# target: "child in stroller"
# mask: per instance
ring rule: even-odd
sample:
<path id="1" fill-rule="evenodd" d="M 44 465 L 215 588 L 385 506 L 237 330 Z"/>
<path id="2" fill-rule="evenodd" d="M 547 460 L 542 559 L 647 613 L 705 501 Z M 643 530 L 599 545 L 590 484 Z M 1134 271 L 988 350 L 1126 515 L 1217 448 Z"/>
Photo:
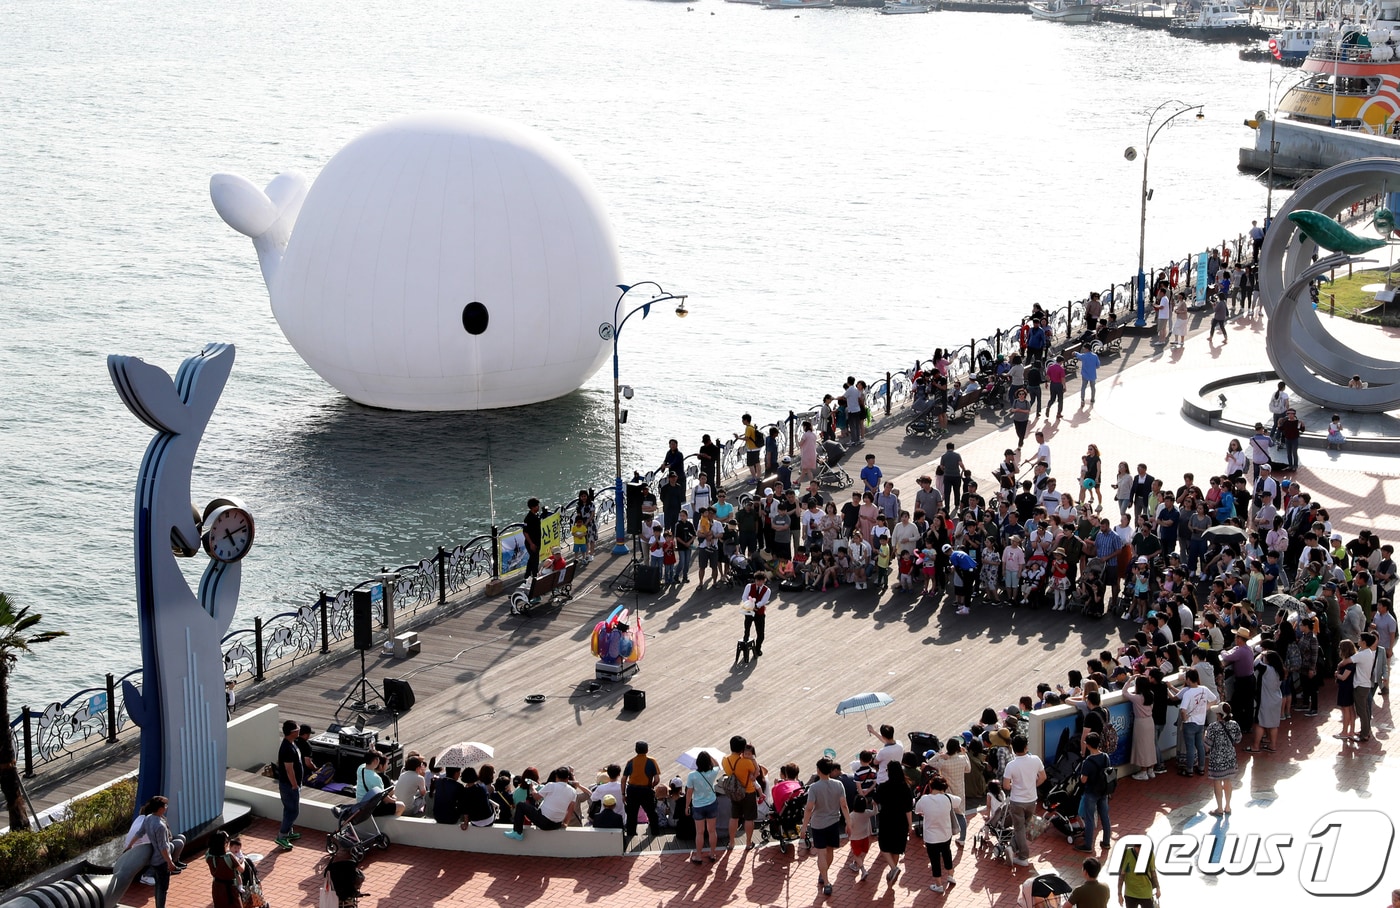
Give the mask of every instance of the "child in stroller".
<path id="1" fill-rule="evenodd" d="M 771 797 L 772 803 L 760 832 L 761 842 L 778 841 L 781 852 L 786 853 L 790 843 L 800 838 L 809 845 L 802 824 L 808 797 L 805 787 L 798 781 L 799 767 L 794 763 L 787 763 L 780 768 L 781 781 L 774 785 Z"/>
<path id="2" fill-rule="evenodd" d="M 990 785 L 988 789 L 986 805 L 987 809 L 987 819 L 974 838 L 974 852 L 980 856 L 992 858 L 996 860 L 1010 862 L 1014 854 L 1014 831 L 1009 798 L 999 785 Z"/>
<path id="3" fill-rule="evenodd" d="M 765 566 L 761 559 L 755 554 L 751 556 L 736 551 L 728 560 L 729 566 L 725 579 L 729 588 L 745 585 L 752 581 L 755 572 L 764 568 Z"/>
<path id="4" fill-rule="evenodd" d="M 1037 552 L 1027 562 L 1021 574 L 1021 600 L 1031 608 L 1039 608 L 1045 604 L 1049 565 L 1048 560 L 1043 553 Z"/>

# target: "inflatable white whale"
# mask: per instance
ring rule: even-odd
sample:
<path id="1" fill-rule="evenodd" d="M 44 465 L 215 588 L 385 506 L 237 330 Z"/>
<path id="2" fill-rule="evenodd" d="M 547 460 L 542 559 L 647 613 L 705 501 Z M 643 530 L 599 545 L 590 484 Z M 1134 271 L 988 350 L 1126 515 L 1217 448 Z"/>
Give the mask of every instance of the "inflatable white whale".
<path id="1" fill-rule="evenodd" d="M 470 410 L 515 406 L 547 400 L 574 391 L 596 371 L 610 351 L 598 328 L 611 320 L 620 276 L 615 243 L 601 201 L 580 166 L 550 139 L 513 123 L 482 115 L 454 113 L 410 116 L 363 133 L 336 154 L 308 190 L 306 178 L 294 172 L 279 174 L 263 190 L 236 174 L 215 174 L 209 185 L 214 208 L 231 227 L 253 239 L 276 319 L 289 342 L 312 369 L 349 398 L 366 405 L 399 410 Z"/>

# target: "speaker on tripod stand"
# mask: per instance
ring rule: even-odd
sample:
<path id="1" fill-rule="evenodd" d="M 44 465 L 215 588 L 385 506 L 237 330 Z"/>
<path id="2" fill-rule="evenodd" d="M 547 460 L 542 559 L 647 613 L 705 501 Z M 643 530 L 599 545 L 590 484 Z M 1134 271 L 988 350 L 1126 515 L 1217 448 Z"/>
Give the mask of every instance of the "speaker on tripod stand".
<path id="1" fill-rule="evenodd" d="M 336 711 L 336 715 L 348 708 L 360 711 L 376 711 L 385 703 L 384 696 L 367 679 L 365 652 L 374 647 L 374 621 L 372 596 L 369 590 L 355 590 L 352 594 L 352 610 L 353 642 L 360 655 L 360 677 L 342 700 Z"/>

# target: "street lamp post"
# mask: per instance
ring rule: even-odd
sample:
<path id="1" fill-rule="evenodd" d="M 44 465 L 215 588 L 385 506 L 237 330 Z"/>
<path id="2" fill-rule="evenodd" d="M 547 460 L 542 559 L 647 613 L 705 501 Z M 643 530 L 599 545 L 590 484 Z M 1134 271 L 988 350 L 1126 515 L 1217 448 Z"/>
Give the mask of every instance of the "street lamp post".
<path id="1" fill-rule="evenodd" d="M 1264 229 L 1268 231 L 1272 220 L 1272 194 L 1274 186 L 1274 161 L 1278 146 L 1276 139 L 1276 123 L 1280 89 L 1287 74 L 1281 67 L 1271 64 L 1269 121 L 1270 125 L 1269 152 L 1267 179 L 1266 215 Z M 1278 79 L 1274 78 L 1274 70 L 1278 70 Z M 1289 90 L 1297 87 L 1299 83 L 1294 83 Z"/>
<path id="2" fill-rule="evenodd" d="M 614 319 L 599 326 L 599 335 L 606 340 L 611 340 L 613 348 L 615 461 L 616 471 L 614 498 L 615 544 L 612 551 L 612 555 L 622 555 L 630 552 L 626 543 L 625 500 L 621 453 L 621 435 L 622 413 L 621 409 L 622 387 L 620 383 L 618 340 L 623 326 L 632 315 L 641 312 L 643 318 L 647 317 L 653 304 L 676 300 L 678 304 L 675 311 L 678 317 L 684 317 L 689 313 L 685 306 L 686 294 L 670 294 L 654 281 L 644 281 L 632 285 L 618 284 L 618 288 L 621 292 L 614 309 Z M 648 285 L 656 289 L 652 298 L 628 311 L 625 315 L 621 314 L 623 301 L 631 291 L 639 287 Z"/>
<path id="3" fill-rule="evenodd" d="M 1145 297 L 1146 293 L 1145 258 L 1145 242 L 1146 208 L 1150 195 L 1148 184 L 1148 164 L 1151 145 L 1160 131 L 1178 117 L 1190 111 L 1196 111 L 1197 120 L 1204 118 L 1203 105 L 1189 105 L 1177 100 L 1162 102 L 1150 115 L 1146 131 L 1146 141 L 1142 152 L 1143 170 L 1141 193 L 1139 259 L 1139 269 L 1137 277 L 1137 314 L 1135 323 L 1138 328 L 1146 325 Z M 1173 104 L 1179 108 L 1173 112 L 1154 128 L 1155 119 L 1163 110 Z M 1125 158 L 1131 162 L 1137 157 L 1137 149 L 1130 147 L 1125 151 Z"/>

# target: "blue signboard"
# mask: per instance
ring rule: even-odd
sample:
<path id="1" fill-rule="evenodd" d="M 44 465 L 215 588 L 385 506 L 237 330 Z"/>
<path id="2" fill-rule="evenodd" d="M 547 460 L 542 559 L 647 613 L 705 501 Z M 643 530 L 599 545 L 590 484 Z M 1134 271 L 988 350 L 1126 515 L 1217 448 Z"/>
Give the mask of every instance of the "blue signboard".
<path id="1" fill-rule="evenodd" d="M 1196 291 L 1195 301 L 1199 303 L 1205 302 L 1209 285 L 1208 259 L 1209 261 L 1209 253 L 1198 253 L 1197 260 Z"/>
<path id="2" fill-rule="evenodd" d="M 87 707 L 89 716 L 94 716 L 104 712 L 107 708 L 107 694 L 103 692 L 91 696 L 88 701 Z"/>

